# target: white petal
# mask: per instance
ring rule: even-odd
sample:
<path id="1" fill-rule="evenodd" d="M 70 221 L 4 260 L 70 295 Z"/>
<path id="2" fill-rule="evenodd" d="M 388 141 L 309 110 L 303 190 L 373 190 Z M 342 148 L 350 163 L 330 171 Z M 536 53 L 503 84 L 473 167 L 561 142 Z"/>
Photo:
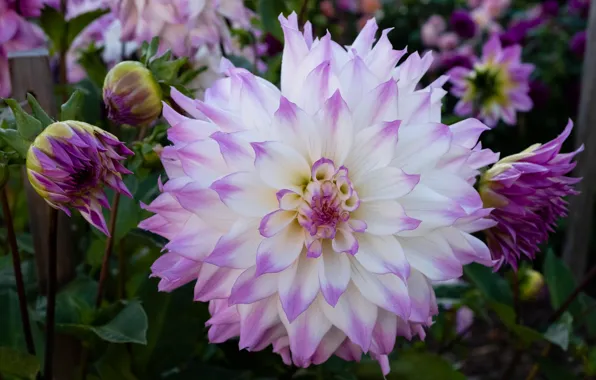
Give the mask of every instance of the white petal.
<path id="1" fill-rule="evenodd" d="M 302 155 L 287 145 L 277 142 L 265 142 L 261 143 L 251 143 L 256 154 L 255 165 L 263 181 L 269 185 L 277 189 L 289 189 L 299 193 L 303 190 L 304 185 L 307 184 L 310 178 L 310 166 Z"/>
<path id="2" fill-rule="evenodd" d="M 343 97 L 351 110 L 354 110 L 361 100 L 363 96 L 371 91 L 378 83 L 377 79 L 359 56 L 356 56 L 344 66 L 339 76 L 339 80 L 341 84 L 341 92 Z"/>
<path id="3" fill-rule="evenodd" d="M 411 322 L 426 323 L 433 313 L 432 312 L 435 306 L 432 306 L 433 298 L 432 294 L 433 290 L 431 285 L 425 276 L 417 270 L 413 270 L 409 279 L 408 280 L 408 288 L 411 301 L 411 313 L 409 319 Z"/>
<path id="4" fill-rule="evenodd" d="M 296 222 L 289 224 L 280 232 L 274 236 L 263 240 L 259 246 L 257 252 L 257 274 L 270 273 L 277 273 L 287 268 L 297 260 L 304 247 L 304 235 L 302 227 Z"/>
<path id="5" fill-rule="evenodd" d="M 218 194 L 222 202 L 234 211 L 241 215 L 252 217 L 261 217 L 278 208 L 277 200 L 275 194 L 275 190 L 264 183 L 255 172 L 236 172 L 213 182 L 210 188 Z"/>
<path id="6" fill-rule="evenodd" d="M 420 175 L 411 175 L 407 174 L 401 169 L 393 167 L 383 167 L 375 170 L 364 172 L 358 179 L 354 185 L 357 191 L 359 199 L 363 202 L 378 200 L 389 200 L 399 198 L 409 193 L 418 183 L 420 179 Z"/>
<path id="7" fill-rule="evenodd" d="M 385 122 L 362 130 L 356 135 L 353 148 L 346 160 L 345 164 L 349 171 L 350 178 L 356 182 L 361 182 L 360 177 L 367 172 L 380 168 L 385 167 L 391 162 L 395 154 L 398 132 L 400 125 L 400 121 L 395 121 L 391 122 Z"/>
<path id="8" fill-rule="evenodd" d="M 378 201 L 362 202 L 357 210 L 352 213 L 352 217 L 359 220 L 363 220 L 367 225 L 366 232 L 375 235 L 391 235 L 403 231 L 416 229 L 420 223 L 419 220 L 409 217 L 405 212 L 403 207 L 396 201 L 386 200 L 388 201 Z"/>
<path id="9" fill-rule="evenodd" d="M 204 261 L 214 265 L 232 268 L 244 269 L 255 265 L 257 248 L 262 238 L 258 231 L 258 221 L 252 220 L 239 220 L 230 230 L 229 232 L 220 238 L 211 254 Z"/>
<path id="10" fill-rule="evenodd" d="M 410 272 L 410 266 L 405 257 L 403 249 L 399 242 L 393 235 L 379 236 L 364 233 L 358 235 L 360 246 L 358 253 L 353 257 L 369 272 L 377 274 L 386 274 L 391 273 L 397 275 L 405 281 L 409 276 Z"/>
<path id="11" fill-rule="evenodd" d="M 416 124 L 402 125 L 399 131 L 398 141 L 395 156 L 392 165 L 401 168 L 408 173 L 420 173 L 429 168 L 434 168 L 444 154 L 448 151 L 451 140 L 451 133 L 448 127 L 442 124 L 436 123 L 427 123 L 425 124 Z"/>
<path id="12" fill-rule="evenodd" d="M 249 304 L 266 298 L 276 293 L 276 286 L 278 279 L 276 274 L 266 274 L 260 275 L 256 273 L 256 266 L 252 266 L 241 273 L 233 285 L 228 301 L 230 305 L 235 304 Z"/>
<path id="13" fill-rule="evenodd" d="M 328 101 L 324 105 L 316 116 L 321 140 L 321 157 L 327 158 L 333 160 L 336 167 L 342 166 L 352 147 L 354 135 L 353 129 L 352 117 L 347 105 L 342 98 L 340 92 L 336 91 Z"/>
<path id="14" fill-rule="evenodd" d="M 279 274 L 279 282 L 278 287 L 281 303 L 288 320 L 292 322 L 310 306 L 318 293 L 320 288 L 318 278 L 318 263 L 316 258 L 309 258 L 303 255 L 288 268 Z"/>
<path id="15" fill-rule="evenodd" d="M 326 246 L 323 253 L 319 262 L 318 274 L 321 291 L 326 301 L 332 306 L 336 305 L 340 297 L 346 290 L 350 280 L 351 271 L 350 268 L 350 262 L 346 254 L 337 253 L 331 250 Z"/>
<path id="16" fill-rule="evenodd" d="M 380 307 L 396 314 L 405 319 L 409 318 L 410 312 L 410 301 L 406 284 L 400 278 L 393 274 L 388 274 L 380 275 L 370 273 L 361 265 L 357 261 L 352 259 L 352 278 L 354 283 L 365 298 Z"/>
<path id="17" fill-rule="evenodd" d="M 436 281 L 440 281 L 458 278 L 463 274 L 462 265 L 454 255 L 451 248 L 446 242 L 439 239 L 431 234 L 427 237 L 405 238 L 398 239 L 402 245 L 407 259 L 411 267 L 416 269 L 421 272 L 430 279 Z"/>
<path id="18" fill-rule="evenodd" d="M 273 123 L 273 130 L 279 134 L 279 140 L 292 147 L 304 157 L 309 158 L 309 163 L 313 163 L 321 157 L 320 141 L 317 133 L 314 129 L 315 124 L 312 118 L 301 109 L 287 99 L 282 97 L 280 101 L 279 109 L 275 112 Z"/>
<path id="19" fill-rule="evenodd" d="M 326 301 L 322 300 L 319 303 L 325 315 L 331 322 L 335 326 L 344 331 L 351 341 L 362 348 L 363 351 L 368 351 L 371 343 L 372 335 L 377 316 L 377 307 L 363 296 L 353 283 L 350 283 L 347 290 L 340 298 L 335 307 L 330 306 Z"/>

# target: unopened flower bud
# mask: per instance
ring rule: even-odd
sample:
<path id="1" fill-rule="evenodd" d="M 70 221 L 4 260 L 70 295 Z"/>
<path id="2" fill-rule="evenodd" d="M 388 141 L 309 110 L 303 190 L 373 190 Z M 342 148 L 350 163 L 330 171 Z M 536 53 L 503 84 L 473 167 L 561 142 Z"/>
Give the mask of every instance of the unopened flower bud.
<path id="1" fill-rule="evenodd" d="M 108 109 L 108 116 L 113 122 L 121 124 L 126 124 L 134 126 L 147 126 L 154 122 L 161 115 L 162 106 L 161 101 L 162 93 L 159 85 L 150 71 L 145 66 L 138 62 L 132 61 L 126 61 L 118 64 L 109 71 L 104 81 L 103 94 L 103 99 Z"/>
<path id="2" fill-rule="evenodd" d="M 120 175 L 131 173 L 120 162 L 133 153 L 113 135 L 87 123 L 75 121 L 65 121 L 49 125 L 35 140 L 28 150 L 26 163 L 29 181 L 38 194 L 51 206 L 61 210 L 70 215 L 69 207 L 79 210 L 85 219 L 108 236 L 108 230 L 102 212 L 102 206 L 109 209 L 109 202 L 103 191 L 104 184 L 120 193 L 131 196 Z"/>

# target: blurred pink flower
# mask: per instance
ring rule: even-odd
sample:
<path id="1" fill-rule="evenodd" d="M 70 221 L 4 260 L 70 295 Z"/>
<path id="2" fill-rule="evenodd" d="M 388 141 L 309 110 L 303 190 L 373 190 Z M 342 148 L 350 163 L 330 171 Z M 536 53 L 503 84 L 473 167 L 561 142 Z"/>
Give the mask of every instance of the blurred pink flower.
<path id="1" fill-rule="evenodd" d="M 439 36 L 436 43 L 438 48 L 442 51 L 450 51 L 455 49 L 458 45 L 460 41 L 460 39 L 458 36 L 455 32 L 448 32 Z"/>
<path id="2" fill-rule="evenodd" d="M 36 25 L 28 21 L 14 9 L 14 3 L 0 0 L 0 80 L 0 97 L 9 97 L 11 92 L 11 87 L 8 58 L 8 53 L 16 51 L 20 51 L 43 46 L 45 42 L 45 36 L 42 30 Z M 28 2 L 21 5 L 21 9 L 26 4 L 32 5 L 32 3 Z M 34 13 L 32 8 L 28 9 Z"/>
<path id="3" fill-rule="evenodd" d="M 432 47 L 436 46 L 439 37 L 441 33 L 445 31 L 447 25 L 445 19 L 441 16 L 437 15 L 433 15 L 422 25 L 421 30 L 421 39 L 425 46 Z"/>

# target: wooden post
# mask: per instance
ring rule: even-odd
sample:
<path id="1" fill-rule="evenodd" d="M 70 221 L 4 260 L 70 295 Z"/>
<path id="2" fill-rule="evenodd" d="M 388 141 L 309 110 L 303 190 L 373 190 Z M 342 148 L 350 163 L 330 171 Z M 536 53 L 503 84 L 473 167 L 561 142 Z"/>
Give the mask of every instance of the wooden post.
<path id="1" fill-rule="evenodd" d="M 594 235 L 593 224 L 593 219 L 596 184 L 596 39 L 596 3 L 591 6 L 587 32 L 587 41 L 581 81 L 582 85 L 579 112 L 576 129 L 576 146 L 585 145 L 585 151 L 579 155 L 578 164 L 575 175 L 584 179 L 578 184 L 578 190 L 582 193 L 577 196 L 570 197 L 570 205 L 569 222 L 566 237 L 566 243 L 563 254 L 563 258 L 578 280 L 582 278 L 587 269 L 589 257 L 593 247 L 592 240 Z"/>
<path id="2" fill-rule="evenodd" d="M 33 94 L 47 113 L 52 117 L 57 117 L 57 110 L 54 92 L 53 76 L 49 64 L 48 52 L 44 49 L 37 49 L 28 51 L 9 54 L 10 71 L 12 83 L 12 97 L 20 102 L 26 101 L 27 92 Z M 26 192 L 29 215 L 30 227 L 34 243 L 38 282 L 41 294 L 45 294 L 47 287 L 47 266 L 49 234 L 48 224 L 50 207 L 34 190 L 27 179 L 25 168 L 23 174 Z M 74 235 L 71 229 L 71 223 L 68 216 L 60 212 L 58 220 L 57 239 L 58 243 L 57 270 L 58 286 L 66 283 L 74 278 L 77 259 L 75 254 Z M 58 335 L 55 342 L 54 369 L 54 379 L 46 380 L 67 380 L 74 379 L 74 370 L 77 364 L 80 350 L 80 343 L 72 337 Z"/>

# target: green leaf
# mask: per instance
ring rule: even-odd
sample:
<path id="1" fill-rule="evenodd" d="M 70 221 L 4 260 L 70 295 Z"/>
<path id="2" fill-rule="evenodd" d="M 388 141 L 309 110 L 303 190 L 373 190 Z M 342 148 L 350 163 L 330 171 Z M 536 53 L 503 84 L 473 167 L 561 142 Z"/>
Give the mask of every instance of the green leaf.
<path id="1" fill-rule="evenodd" d="M 97 370 L 101 379 L 106 380 L 118 379 L 121 380 L 135 380 L 138 378 L 132 373 L 131 366 L 131 361 L 130 354 L 124 345 L 109 345 L 107 351 L 99 360 L 96 365 Z"/>
<path id="2" fill-rule="evenodd" d="M 504 325 L 525 344 L 530 344 L 534 342 L 543 340 L 544 336 L 538 331 L 516 323 L 516 315 L 514 309 L 508 305 L 496 303 L 491 303 L 490 306 L 497 314 Z"/>
<path id="3" fill-rule="evenodd" d="M 27 98 L 29 104 L 32 110 L 33 115 L 41 122 L 42 129 L 44 129 L 51 124 L 55 122 L 45 111 L 40 105 L 37 100 L 32 94 L 28 93 Z"/>
<path id="4" fill-rule="evenodd" d="M 589 336 L 594 337 L 596 336 L 596 300 L 588 295 L 582 293 L 579 297 L 583 310 L 583 315 L 575 322 L 580 323 L 585 322 L 588 332 Z"/>
<path id="5" fill-rule="evenodd" d="M 4 99 L 5 103 L 11 108 L 14 114 L 19 134 L 25 139 L 29 141 L 33 141 L 38 134 L 42 132 L 42 123 L 34 117 L 25 112 L 20 105 L 20 104 L 13 99 Z"/>
<path id="6" fill-rule="evenodd" d="M 543 358 L 539 358 L 537 361 L 539 365 L 540 371 L 541 374 L 545 376 L 543 377 L 548 380 L 561 380 L 563 379 L 568 380 L 572 380 L 579 379 L 571 371 L 562 364 L 554 362 L 550 360 Z"/>
<path id="7" fill-rule="evenodd" d="M 149 317 L 149 324 L 150 328 L 147 335 L 147 346 L 134 345 L 132 354 L 135 371 L 141 379 L 150 379 L 152 374 L 162 373 L 190 359 L 197 348 L 198 343 L 206 346 L 204 324 L 209 317 L 206 304 L 188 302 L 189 297 L 193 297 L 193 288 L 191 284 L 182 287 L 171 293 L 159 292 L 157 287 L 158 279 L 148 277 L 146 273 L 144 282 L 137 294 L 141 299 Z"/>
<path id="8" fill-rule="evenodd" d="M 263 26 L 264 31 L 271 34 L 275 37 L 280 41 L 283 41 L 283 33 L 280 25 L 278 21 L 278 17 L 281 13 L 285 13 L 286 9 L 283 1 L 275 0 L 259 0 L 257 6 L 257 10 L 260 16 Z"/>
<path id="9" fill-rule="evenodd" d="M 464 375 L 453 368 L 452 364 L 447 361 L 438 355 L 426 352 L 407 351 L 399 353 L 397 359 L 391 362 L 391 371 L 387 377 L 388 380 L 464 380 L 467 378 Z M 380 369 L 379 374 L 378 378 L 381 378 Z M 355 369 L 358 371 L 359 366 Z"/>
<path id="10" fill-rule="evenodd" d="M 81 118 L 81 112 L 83 108 L 84 102 L 84 97 L 83 92 L 79 90 L 75 90 L 66 103 L 61 106 L 61 121 L 73 120 L 77 120 Z"/>
<path id="11" fill-rule="evenodd" d="M 58 293 L 56 297 L 56 323 L 65 324 L 78 324 L 87 325 L 92 322 L 95 310 L 94 305 L 98 287 L 97 282 L 88 278 L 80 278 L 71 282 Z"/>
<path id="12" fill-rule="evenodd" d="M 27 353 L 21 352 L 8 347 L 0 347 L 0 373 L 5 375 L 16 376 L 28 379 L 34 379 L 39 371 L 40 367 L 40 363 L 36 357 Z"/>
<path id="13" fill-rule="evenodd" d="M 0 139 L 6 144 L 16 151 L 23 159 L 25 159 L 31 142 L 26 141 L 16 130 L 12 129 L 5 129 L 4 126 L 5 121 L 2 121 L 2 126 L 0 129 Z"/>
<path id="14" fill-rule="evenodd" d="M 102 60 L 103 47 L 96 47 L 93 43 L 86 49 L 81 52 L 78 62 L 85 70 L 89 79 L 98 89 L 102 89 L 105 78 L 108 72 L 108 69 L 103 59 Z"/>
<path id="15" fill-rule="evenodd" d="M 569 312 L 565 312 L 558 321 L 550 326 L 547 330 L 544 335 L 545 338 L 552 343 L 557 345 L 567 352 L 569 346 L 570 338 L 573 328 L 573 318 Z"/>
<path id="16" fill-rule="evenodd" d="M 186 58 L 181 58 L 174 60 L 170 60 L 171 55 L 168 51 L 158 58 L 154 60 L 150 63 L 149 68 L 154 76 L 158 81 L 171 82 L 177 77 L 179 72 L 183 66 L 187 63 L 188 59 Z"/>
<path id="17" fill-rule="evenodd" d="M 82 14 L 68 21 L 68 29 L 67 46 L 71 47 L 70 46 L 74 40 L 87 26 L 100 17 L 110 12 L 105 9 L 100 9 L 96 10 Z"/>
<path id="18" fill-rule="evenodd" d="M 506 280 L 502 278 L 499 274 L 493 272 L 490 268 L 474 263 L 464 267 L 464 272 L 467 277 L 481 292 L 485 297 L 492 301 L 509 305 L 513 305 L 513 294 Z"/>
<path id="19" fill-rule="evenodd" d="M 54 51 L 57 52 L 61 51 L 64 43 L 64 37 L 67 30 L 67 23 L 62 14 L 57 10 L 52 7 L 44 7 L 40 19 L 40 25 L 47 36 L 52 43 Z"/>
<path id="20" fill-rule="evenodd" d="M 18 297 L 16 292 L 12 289 L 0 292 L 0 319 L 1 323 L 0 334 L 0 346 L 8 346 L 19 349 L 20 348 L 25 350 L 25 345 L 21 319 L 19 309 Z"/>
<path id="21" fill-rule="evenodd" d="M 574 290 L 576 286 L 576 282 L 572 273 L 559 258 L 556 257 L 553 250 L 549 249 L 546 255 L 543 272 L 544 273 L 545 281 L 548 286 L 552 306 L 555 310 L 560 307 Z M 579 299 L 575 299 L 569 307 L 569 310 L 574 318 L 580 318 L 582 311 L 581 305 Z"/>
<path id="22" fill-rule="evenodd" d="M 118 343 L 128 343 L 147 344 L 147 340 L 146 336 L 148 327 L 148 321 L 147 316 L 140 302 L 134 301 L 126 306 L 112 321 L 105 325 L 98 327 L 92 327 L 92 330 L 102 339 L 109 342 Z"/>

